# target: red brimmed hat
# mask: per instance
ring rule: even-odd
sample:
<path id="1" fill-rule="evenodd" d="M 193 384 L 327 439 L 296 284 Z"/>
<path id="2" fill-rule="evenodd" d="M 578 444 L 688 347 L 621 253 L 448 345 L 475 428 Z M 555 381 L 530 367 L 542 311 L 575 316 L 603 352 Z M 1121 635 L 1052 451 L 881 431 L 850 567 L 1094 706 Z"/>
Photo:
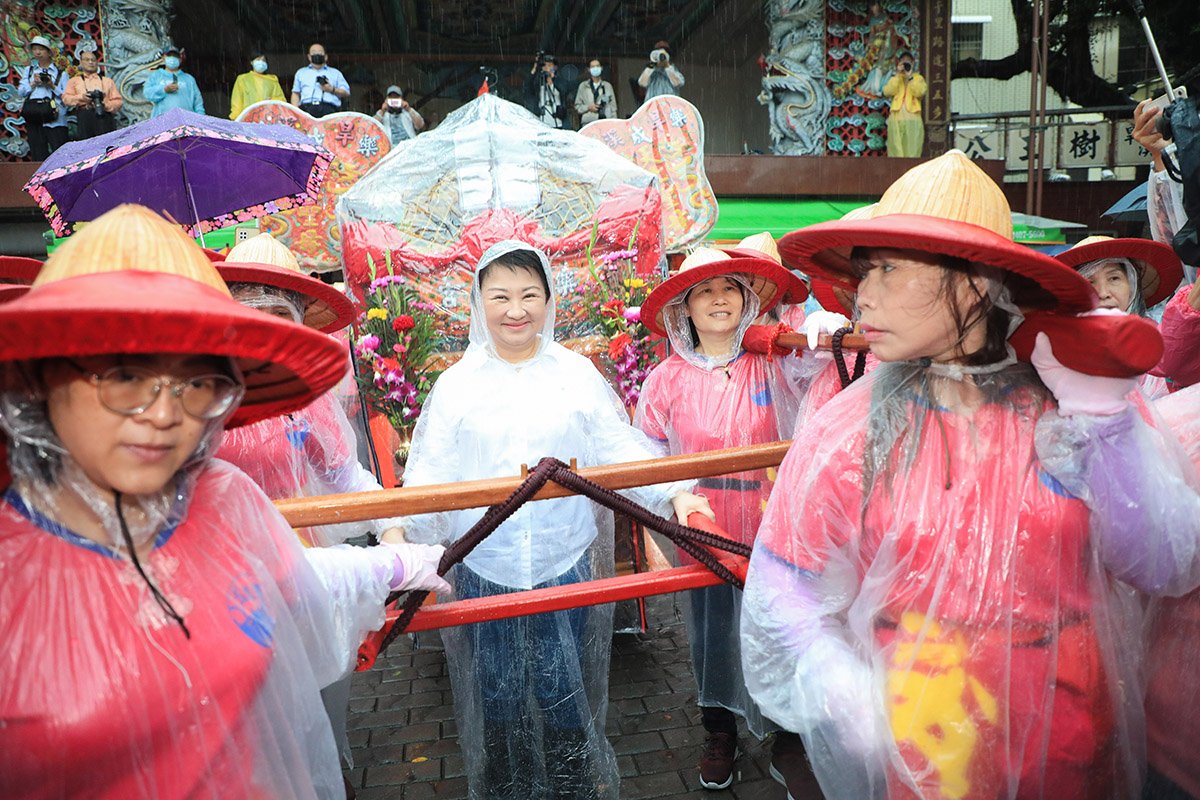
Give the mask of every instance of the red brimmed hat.
<path id="1" fill-rule="evenodd" d="M 8 302 L 22 296 L 27 293 L 30 287 L 28 285 L 14 284 L 0 284 L 0 304 Z"/>
<path id="2" fill-rule="evenodd" d="M 1068 250 L 1057 255 L 1056 259 L 1077 271 L 1090 262 L 1121 258 L 1130 259 L 1139 273 L 1139 286 L 1146 308 L 1156 305 L 1171 295 L 1183 279 L 1182 265 L 1173 248 L 1165 244 L 1141 238 L 1115 238 L 1098 235 L 1085 238 Z"/>
<path id="3" fill-rule="evenodd" d="M 759 297 L 759 313 L 764 313 L 780 302 L 794 304 L 803 303 L 809 293 L 803 282 L 780 264 L 778 251 L 771 234 L 763 233 L 743 239 L 736 247 L 723 250 L 712 248 L 698 248 L 685 259 L 679 270 L 651 292 L 642 307 L 641 320 L 652 333 L 665 338 L 667 334 L 662 318 L 663 309 L 674 299 L 700 283 L 711 278 L 738 273 L 749 277 L 752 291 Z"/>
<path id="4" fill-rule="evenodd" d="M 285 246 L 268 233 L 262 233 L 234 246 L 217 268 L 226 283 L 253 283 L 291 291 L 304 296 L 308 302 L 304 310 L 303 322 L 306 326 L 328 333 L 339 330 L 350 324 L 354 316 L 353 305 L 346 296 L 333 287 L 303 273 L 295 255 Z"/>
<path id="5" fill-rule="evenodd" d="M 853 316 L 855 303 L 853 290 L 844 287 L 819 278 L 811 278 L 810 292 L 817 300 L 824 310 L 849 316 Z"/>
<path id="6" fill-rule="evenodd" d="M 226 356 L 238 363 L 246 384 L 246 396 L 227 424 L 229 428 L 299 409 L 337 384 L 345 372 L 346 356 L 340 344 L 329 336 L 241 305 L 232 299 L 214 267 L 181 230 L 142 207 L 126 205 L 110 211 L 75 234 L 52 255 L 27 294 L 0 307 L 0 363 L 60 357 L 160 353 Z"/>
<path id="7" fill-rule="evenodd" d="M 886 190 L 869 219 L 840 220 L 822 223 L 787 234 L 779 244 L 784 263 L 809 275 L 855 291 L 858 280 L 849 258 L 854 247 L 904 249 L 962 258 L 998 268 L 1027 279 L 1011 284 L 1015 303 L 1025 308 L 1044 308 L 1072 314 L 1094 308 L 1096 296 L 1087 280 L 1055 259 L 1013 242 L 1011 212 L 1001 189 L 961 151 L 954 150 L 911 169 Z"/>
<path id="8" fill-rule="evenodd" d="M 16 256 L 0 256 L 0 282 L 13 282 L 23 284 L 30 284 L 37 276 L 42 266 L 42 262 L 36 259 Z"/>

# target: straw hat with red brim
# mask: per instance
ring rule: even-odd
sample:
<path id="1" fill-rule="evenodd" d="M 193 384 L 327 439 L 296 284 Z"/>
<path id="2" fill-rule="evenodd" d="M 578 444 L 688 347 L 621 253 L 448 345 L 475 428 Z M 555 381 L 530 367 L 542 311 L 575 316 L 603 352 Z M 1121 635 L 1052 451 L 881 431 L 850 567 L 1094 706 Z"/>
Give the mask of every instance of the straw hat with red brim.
<path id="1" fill-rule="evenodd" d="M 1132 261 L 1139 274 L 1139 286 L 1147 308 L 1157 305 L 1171 295 L 1183 279 L 1182 264 L 1172 247 L 1155 241 L 1137 238 L 1115 238 L 1097 235 L 1085 238 L 1068 250 L 1055 256 L 1059 261 L 1076 270 L 1091 262 L 1122 258 Z"/>
<path id="2" fill-rule="evenodd" d="M 225 426 L 232 427 L 297 410 L 334 386 L 345 373 L 345 354 L 340 344 L 329 336 L 244 306 L 232 299 L 221 277 L 199 248 L 176 227 L 142 206 L 123 205 L 105 214 L 71 237 L 50 258 L 26 295 L 0 306 L 0 362 L 126 354 L 191 354 L 229 357 L 240 366 L 246 386 L 246 395 Z"/>
<path id="3" fill-rule="evenodd" d="M 328 333 L 343 329 L 353 320 L 354 310 L 351 301 L 335 288 L 303 273 L 294 254 L 267 232 L 233 246 L 223 262 L 216 263 L 217 269 L 227 284 L 240 283 L 258 284 L 290 291 L 302 295 L 307 301 L 302 322 L 308 327 Z"/>
<path id="4" fill-rule="evenodd" d="M 677 272 L 653 290 L 641 308 L 641 320 L 652 333 L 665 338 L 667 334 L 662 317 L 663 310 L 674 299 L 705 280 L 737 273 L 749 277 L 751 290 L 759 297 L 759 313 L 765 313 L 778 303 L 799 304 L 807 298 L 808 292 L 802 281 L 779 263 L 778 251 L 772 237 L 765 233 L 743 239 L 736 247 L 720 250 L 713 248 L 699 248 L 686 258 Z"/>
<path id="5" fill-rule="evenodd" d="M 887 189 L 869 218 L 824 222 L 785 235 L 779 244 L 785 265 L 855 291 L 859 281 L 849 258 L 854 247 L 911 250 L 966 259 L 998 268 L 1024 279 L 1010 283 L 1016 305 L 1072 313 L 1089 310 L 1097 304 L 1095 294 L 1087 280 L 1055 259 L 1013 242 L 1010 209 L 1001 189 L 961 151 L 954 150 L 911 169 Z"/>
<path id="6" fill-rule="evenodd" d="M 33 282 L 44 263 L 36 259 L 16 256 L 0 256 L 0 283 L 6 283 L 29 284 Z"/>

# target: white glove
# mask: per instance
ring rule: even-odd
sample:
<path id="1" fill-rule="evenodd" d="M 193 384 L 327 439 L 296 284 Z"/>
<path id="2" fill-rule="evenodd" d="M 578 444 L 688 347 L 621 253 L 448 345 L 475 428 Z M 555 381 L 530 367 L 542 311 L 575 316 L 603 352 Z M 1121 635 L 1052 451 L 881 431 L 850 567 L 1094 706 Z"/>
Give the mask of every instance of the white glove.
<path id="1" fill-rule="evenodd" d="M 850 325 L 850 320 L 841 314 L 824 310 L 817 310 L 807 316 L 801 328 L 801 332 L 807 336 L 808 346 L 810 350 L 816 349 L 821 334 L 831 334 L 840 329 Z"/>
<path id="2" fill-rule="evenodd" d="M 826 633 L 816 637 L 797 662 L 794 684 L 797 714 L 802 727 L 798 733 L 812 733 L 821 728 L 835 730 L 839 742 L 852 756 L 872 761 L 883 756 L 887 749 L 876 706 L 875 680 L 871 668 L 842 641 Z"/>
<path id="3" fill-rule="evenodd" d="M 1130 406 L 1127 397 L 1136 387 L 1138 378 L 1114 378 L 1089 375 L 1075 371 L 1061 364 L 1053 354 L 1051 343 L 1045 333 L 1038 333 L 1031 356 L 1031 361 L 1041 379 L 1054 395 L 1058 403 L 1058 411 L 1061 416 L 1073 416 L 1078 414 L 1109 416 L 1120 413 Z M 1122 313 L 1107 309 L 1100 309 L 1090 314 L 1101 312 Z"/>
<path id="4" fill-rule="evenodd" d="M 434 545 L 384 542 L 378 547 L 390 550 L 394 556 L 396 565 L 389 586 L 392 591 L 427 590 L 440 594 L 452 594 L 452 587 L 436 572 L 445 549 L 442 545 Z"/>

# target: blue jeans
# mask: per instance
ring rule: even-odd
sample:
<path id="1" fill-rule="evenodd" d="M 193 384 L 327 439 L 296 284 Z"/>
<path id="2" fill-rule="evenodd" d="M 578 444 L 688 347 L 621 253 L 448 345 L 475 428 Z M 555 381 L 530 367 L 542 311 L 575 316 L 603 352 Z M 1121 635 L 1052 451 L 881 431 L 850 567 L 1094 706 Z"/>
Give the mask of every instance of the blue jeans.
<path id="1" fill-rule="evenodd" d="M 483 719 L 503 723 L 525 722 L 531 693 L 547 727 L 577 730 L 591 725 L 590 710 L 585 711 L 588 694 L 584 679 L 589 673 L 583 651 L 583 640 L 589 608 L 576 608 L 567 610 L 493 621 L 466 626 L 473 664 L 481 695 Z M 511 593 L 514 589 L 489 582 L 460 563 L 455 569 L 455 593 L 460 600 Z M 590 580 L 591 570 L 585 556 L 563 574 L 534 588 L 557 586 Z"/>

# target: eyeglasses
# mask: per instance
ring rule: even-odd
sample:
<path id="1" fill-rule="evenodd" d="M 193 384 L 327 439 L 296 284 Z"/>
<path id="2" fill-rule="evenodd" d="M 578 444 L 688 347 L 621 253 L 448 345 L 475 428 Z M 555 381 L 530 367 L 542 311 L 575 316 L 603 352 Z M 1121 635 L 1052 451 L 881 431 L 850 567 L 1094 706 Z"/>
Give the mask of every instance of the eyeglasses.
<path id="1" fill-rule="evenodd" d="M 185 412 L 194 418 L 208 420 L 221 417 L 244 396 L 244 386 L 226 375 L 218 374 L 204 374 L 181 379 L 165 377 L 151 370 L 131 365 L 117 365 L 96 373 L 69 359 L 65 359 L 70 366 L 89 377 L 96 383 L 101 402 L 109 410 L 127 417 L 142 413 L 154 404 L 164 387 L 169 387 L 172 395 L 179 400 Z"/>

